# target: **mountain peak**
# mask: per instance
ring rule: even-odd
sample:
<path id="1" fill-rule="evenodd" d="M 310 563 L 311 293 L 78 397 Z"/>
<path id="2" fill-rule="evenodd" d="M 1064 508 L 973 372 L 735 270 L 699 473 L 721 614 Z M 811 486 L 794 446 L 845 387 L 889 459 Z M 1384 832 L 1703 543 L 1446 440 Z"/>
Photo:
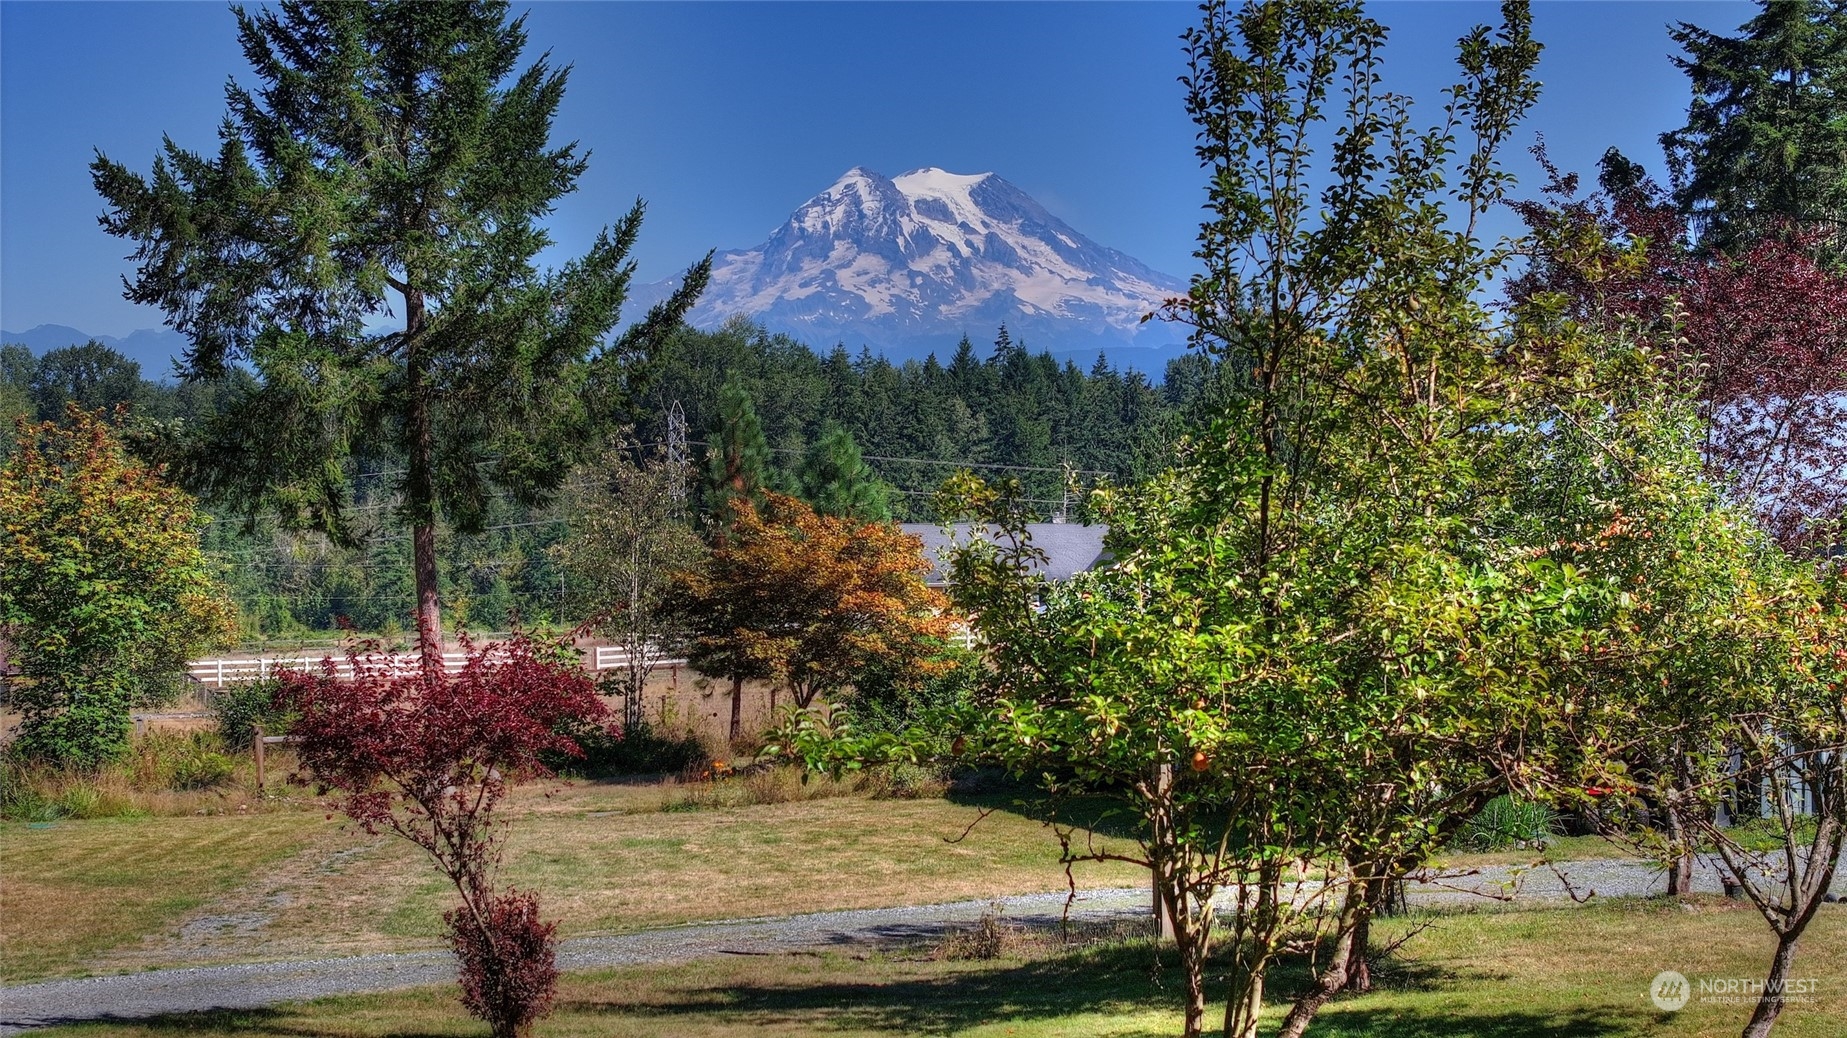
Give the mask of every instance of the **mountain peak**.
<path id="1" fill-rule="evenodd" d="M 715 327 L 738 313 L 818 346 L 849 340 L 908 355 L 947 347 L 964 334 L 983 338 L 1002 323 L 1040 348 L 1085 349 L 1132 344 L 1145 330 L 1141 317 L 1184 289 L 1180 282 L 1085 237 L 993 172 L 962 174 L 927 166 L 890 178 L 858 165 L 797 208 L 763 245 L 716 256 L 707 292 L 687 319 L 699 327 Z"/>
<path id="2" fill-rule="evenodd" d="M 922 195 L 967 194 L 974 186 L 995 175 L 989 171 L 970 175 L 954 174 L 937 167 L 923 167 L 903 174 L 893 179 L 893 183 L 907 196 L 914 197 Z"/>

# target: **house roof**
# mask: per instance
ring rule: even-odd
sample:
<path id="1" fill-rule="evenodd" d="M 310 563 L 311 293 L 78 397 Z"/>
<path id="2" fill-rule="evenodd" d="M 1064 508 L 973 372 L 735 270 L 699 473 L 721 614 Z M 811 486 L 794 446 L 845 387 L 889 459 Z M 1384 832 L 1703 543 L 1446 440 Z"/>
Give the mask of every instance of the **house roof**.
<path id="1" fill-rule="evenodd" d="M 1031 545 L 1046 554 L 1047 559 L 1034 567 L 1034 571 L 1052 581 L 1062 581 L 1093 568 L 1108 559 L 1103 543 L 1108 531 L 1108 526 L 1065 523 L 1033 523 L 1026 526 Z M 925 556 L 933 565 L 926 582 L 935 587 L 948 584 L 945 561 L 940 555 L 953 544 L 966 542 L 970 536 L 968 524 L 955 524 L 946 536 L 943 526 L 927 523 L 902 523 L 902 531 L 921 538 Z"/>

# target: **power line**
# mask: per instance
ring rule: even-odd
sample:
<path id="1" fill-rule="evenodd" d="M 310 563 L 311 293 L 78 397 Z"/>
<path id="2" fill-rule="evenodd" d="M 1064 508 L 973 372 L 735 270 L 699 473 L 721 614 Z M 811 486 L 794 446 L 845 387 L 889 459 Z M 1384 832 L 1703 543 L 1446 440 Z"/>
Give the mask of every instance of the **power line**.
<path id="1" fill-rule="evenodd" d="M 1062 467 L 1025 466 L 968 461 L 861 454 L 862 459 L 899 463 L 945 466 L 966 469 L 995 469 L 999 470 L 1054 473 L 1061 474 L 1068 471 Z M 1108 470 L 1074 469 L 1069 470 L 1072 474 L 1087 475 L 1116 476 L 1114 472 Z M 772 453 L 801 455 L 803 451 L 792 448 L 768 447 Z M 708 441 L 687 441 L 697 446 L 708 447 L 712 446 Z"/>

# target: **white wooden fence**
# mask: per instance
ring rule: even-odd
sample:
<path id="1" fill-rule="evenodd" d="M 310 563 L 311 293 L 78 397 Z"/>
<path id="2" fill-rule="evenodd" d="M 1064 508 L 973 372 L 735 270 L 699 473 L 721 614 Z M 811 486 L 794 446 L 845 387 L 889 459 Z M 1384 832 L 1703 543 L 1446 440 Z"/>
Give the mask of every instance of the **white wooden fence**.
<path id="1" fill-rule="evenodd" d="M 215 689 L 231 684 L 266 679 L 285 670 L 297 670 L 321 673 L 325 660 L 331 660 L 335 675 L 342 678 L 350 678 L 354 672 L 351 660 L 343 654 L 329 653 L 321 655 L 288 655 L 198 660 L 188 664 L 188 676 L 200 685 Z M 627 665 L 629 653 L 621 646 L 600 645 L 595 647 L 590 661 L 594 671 L 619 668 Z M 421 664 L 421 656 L 415 652 L 368 658 L 401 673 L 414 673 Z M 466 653 L 452 652 L 443 655 L 445 673 L 458 673 L 465 667 L 468 657 Z M 683 658 L 658 660 L 662 665 L 684 665 L 687 661 Z"/>
<path id="2" fill-rule="evenodd" d="M 194 661 L 188 664 L 188 676 L 198 683 L 216 688 L 248 681 L 266 679 L 285 670 L 295 670 L 319 673 L 323 671 L 324 661 L 331 660 L 336 677 L 351 678 L 354 666 L 348 657 L 336 653 L 322 656 L 282 656 L 251 658 L 231 658 Z M 419 654 L 397 654 L 383 657 L 369 657 L 367 662 L 375 662 L 398 673 L 414 673 L 422 663 Z M 465 665 L 468 656 L 462 653 L 445 653 L 443 657 L 445 672 L 458 673 Z"/>

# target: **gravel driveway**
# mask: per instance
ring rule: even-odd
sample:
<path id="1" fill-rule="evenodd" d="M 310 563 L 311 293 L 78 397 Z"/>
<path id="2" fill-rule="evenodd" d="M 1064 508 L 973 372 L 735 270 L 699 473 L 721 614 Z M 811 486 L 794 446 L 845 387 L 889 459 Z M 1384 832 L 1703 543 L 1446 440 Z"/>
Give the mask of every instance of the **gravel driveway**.
<path id="1" fill-rule="evenodd" d="M 454 961 L 446 950 L 300 961 L 197 967 L 34 983 L 0 990 L 0 1037 L 66 1022 L 135 1018 L 212 1009 L 247 1009 L 291 1001 L 451 982 L 455 977 Z M 731 920 L 615 935 L 574 938 L 560 942 L 559 966 L 566 970 L 685 961 L 728 953 L 773 953 L 874 941 L 928 940 L 978 919 L 992 904 L 986 900 L 924 906 L 820 913 L 790 917 Z M 1665 889 L 1661 871 L 1633 861 L 1593 860 L 1527 870 L 1494 867 L 1428 879 L 1411 887 L 1412 900 L 1432 904 L 1480 902 L 1484 896 L 1501 900 L 1537 901 L 1659 894 Z M 1081 891 L 1071 918 L 1087 923 L 1130 921 L 1148 915 L 1150 894 L 1143 887 Z M 1063 893 L 1003 898 L 1005 919 L 1017 925 L 1056 925 L 1065 908 Z M 1719 892 L 1718 873 L 1704 862 L 1696 872 L 1696 889 Z M 1847 889 L 1846 863 L 1836 877 L 1836 889 Z"/>

